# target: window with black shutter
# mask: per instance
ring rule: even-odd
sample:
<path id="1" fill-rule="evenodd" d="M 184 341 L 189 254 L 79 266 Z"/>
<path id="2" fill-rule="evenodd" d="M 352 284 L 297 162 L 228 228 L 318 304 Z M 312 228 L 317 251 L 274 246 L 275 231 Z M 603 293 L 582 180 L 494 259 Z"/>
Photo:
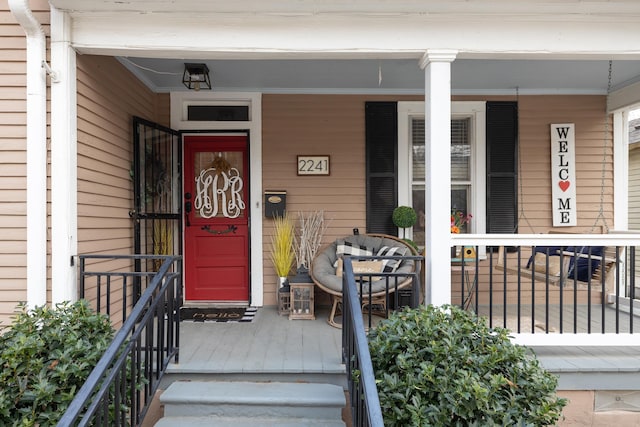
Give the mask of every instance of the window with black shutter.
<path id="1" fill-rule="evenodd" d="M 474 102 L 459 102 L 456 115 L 452 113 L 451 130 L 451 194 L 452 208 L 474 217 L 472 227 L 466 227 L 465 232 L 512 233 L 517 231 L 517 135 L 518 129 L 517 102 Z M 425 186 L 424 144 L 425 126 L 423 106 L 413 108 L 409 114 L 402 108 L 403 114 L 408 114 L 409 130 L 405 136 L 409 141 L 406 147 L 412 159 L 406 170 L 398 171 L 398 105 L 394 102 L 367 102 L 366 107 L 366 169 L 367 191 L 367 232 L 397 234 L 397 229 L 391 221 L 392 210 L 398 205 L 398 173 L 410 173 L 410 200 L 402 202 L 412 204 L 419 214 L 419 220 L 413 230 L 413 240 L 420 245 L 424 244 L 424 227 L 429 215 L 423 211 Z M 471 161 L 475 155 L 478 162 L 484 162 L 481 175 L 474 174 Z M 487 138 L 478 145 L 484 149 L 476 149 L 477 140 Z M 478 122 L 485 126 L 482 132 L 477 130 Z"/>

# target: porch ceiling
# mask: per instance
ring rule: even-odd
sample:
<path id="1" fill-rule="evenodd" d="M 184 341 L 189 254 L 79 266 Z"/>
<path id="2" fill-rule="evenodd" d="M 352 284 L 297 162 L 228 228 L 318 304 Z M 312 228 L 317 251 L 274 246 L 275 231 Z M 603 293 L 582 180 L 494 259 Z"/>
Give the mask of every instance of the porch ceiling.
<path id="1" fill-rule="evenodd" d="M 369 93 L 424 94 L 424 73 L 420 68 L 417 59 L 290 60 L 205 60 L 197 58 L 185 59 L 127 58 L 120 57 L 120 61 L 156 92 L 163 92 L 188 90 L 180 83 L 185 62 L 205 62 L 209 67 L 214 90 L 221 91 L 258 91 L 268 93 Z M 517 87 L 520 94 L 603 94 L 607 92 L 608 76 L 608 60 L 514 60 L 458 59 L 452 63 L 452 94 L 502 94 L 515 95 Z M 612 91 L 640 81 L 640 60 L 613 61 L 612 80 Z"/>

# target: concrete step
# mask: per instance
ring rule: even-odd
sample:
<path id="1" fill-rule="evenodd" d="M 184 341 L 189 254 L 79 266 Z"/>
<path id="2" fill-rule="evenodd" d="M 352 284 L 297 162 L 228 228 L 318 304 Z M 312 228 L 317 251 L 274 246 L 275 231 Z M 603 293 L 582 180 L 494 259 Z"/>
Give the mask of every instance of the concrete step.
<path id="1" fill-rule="evenodd" d="M 259 419 L 263 418 L 276 419 L 311 420 L 322 420 L 327 422 L 341 420 L 342 409 L 346 403 L 343 389 L 337 385 L 310 383 L 269 383 L 247 382 L 198 382 L 175 381 L 161 394 L 160 401 L 164 406 L 164 417 L 189 417 L 204 418 L 211 417 L 247 419 Z"/>
<path id="2" fill-rule="evenodd" d="M 186 367 L 182 365 L 170 365 L 162 379 L 159 388 L 165 391 L 174 381 L 188 381 L 215 382 L 219 381 L 232 382 L 265 382 L 294 383 L 302 381 L 312 383 L 335 384 L 347 390 L 347 379 L 345 371 L 345 365 L 341 365 L 339 369 L 333 369 L 325 367 L 320 367 L 315 371 L 290 369 L 284 372 L 278 370 L 268 371 L 258 369 L 254 371 L 246 368 L 238 372 L 230 372 L 222 369 L 217 370 L 202 366 L 190 367 Z"/>
<path id="3" fill-rule="evenodd" d="M 257 427 L 261 426 L 278 427 L 345 427 L 346 425 L 342 420 L 313 420 L 273 418 L 245 418 L 223 417 L 164 417 L 154 427 L 209 427 L 213 425 L 217 427 Z"/>

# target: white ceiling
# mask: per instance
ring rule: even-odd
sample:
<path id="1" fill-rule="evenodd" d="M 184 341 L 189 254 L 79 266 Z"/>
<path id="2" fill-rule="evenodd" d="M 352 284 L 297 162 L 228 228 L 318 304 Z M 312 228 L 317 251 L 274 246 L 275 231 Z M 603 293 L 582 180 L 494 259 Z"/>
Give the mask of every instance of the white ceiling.
<path id="1" fill-rule="evenodd" d="M 415 59 L 290 60 L 221 60 L 132 58 L 118 58 L 155 92 L 166 92 L 187 90 L 181 82 L 185 62 L 206 63 L 211 71 L 210 75 L 215 91 L 258 91 L 266 93 L 393 93 L 398 94 L 413 93 L 424 94 L 424 73 Z M 516 90 L 521 94 L 607 94 L 609 62 L 604 60 L 510 60 L 458 59 L 452 63 L 452 90 L 454 94 L 515 94 Z M 611 90 L 616 90 L 640 80 L 640 61 L 636 60 L 613 61 Z"/>

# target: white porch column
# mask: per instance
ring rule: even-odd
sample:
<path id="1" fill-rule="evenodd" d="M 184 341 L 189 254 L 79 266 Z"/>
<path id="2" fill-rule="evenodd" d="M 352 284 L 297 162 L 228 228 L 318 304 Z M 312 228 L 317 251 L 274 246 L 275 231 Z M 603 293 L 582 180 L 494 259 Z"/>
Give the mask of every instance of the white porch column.
<path id="1" fill-rule="evenodd" d="M 425 303 L 438 305 L 449 304 L 451 300 L 450 254 L 450 223 L 451 189 L 450 178 L 451 174 L 450 159 L 451 131 L 451 62 L 455 59 L 457 52 L 449 50 L 428 50 L 423 57 L 420 65 L 425 71 L 425 150 L 426 190 L 425 199 L 427 219 L 426 224 Z"/>
<path id="2" fill-rule="evenodd" d="M 64 301 L 73 301 L 77 299 L 76 280 L 77 228 L 77 142 L 76 71 L 76 55 L 70 44 L 71 20 L 69 15 L 51 7 L 51 52 L 52 68 L 58 77 L 51 81 L 51 214 L 52 304 Z"/>

